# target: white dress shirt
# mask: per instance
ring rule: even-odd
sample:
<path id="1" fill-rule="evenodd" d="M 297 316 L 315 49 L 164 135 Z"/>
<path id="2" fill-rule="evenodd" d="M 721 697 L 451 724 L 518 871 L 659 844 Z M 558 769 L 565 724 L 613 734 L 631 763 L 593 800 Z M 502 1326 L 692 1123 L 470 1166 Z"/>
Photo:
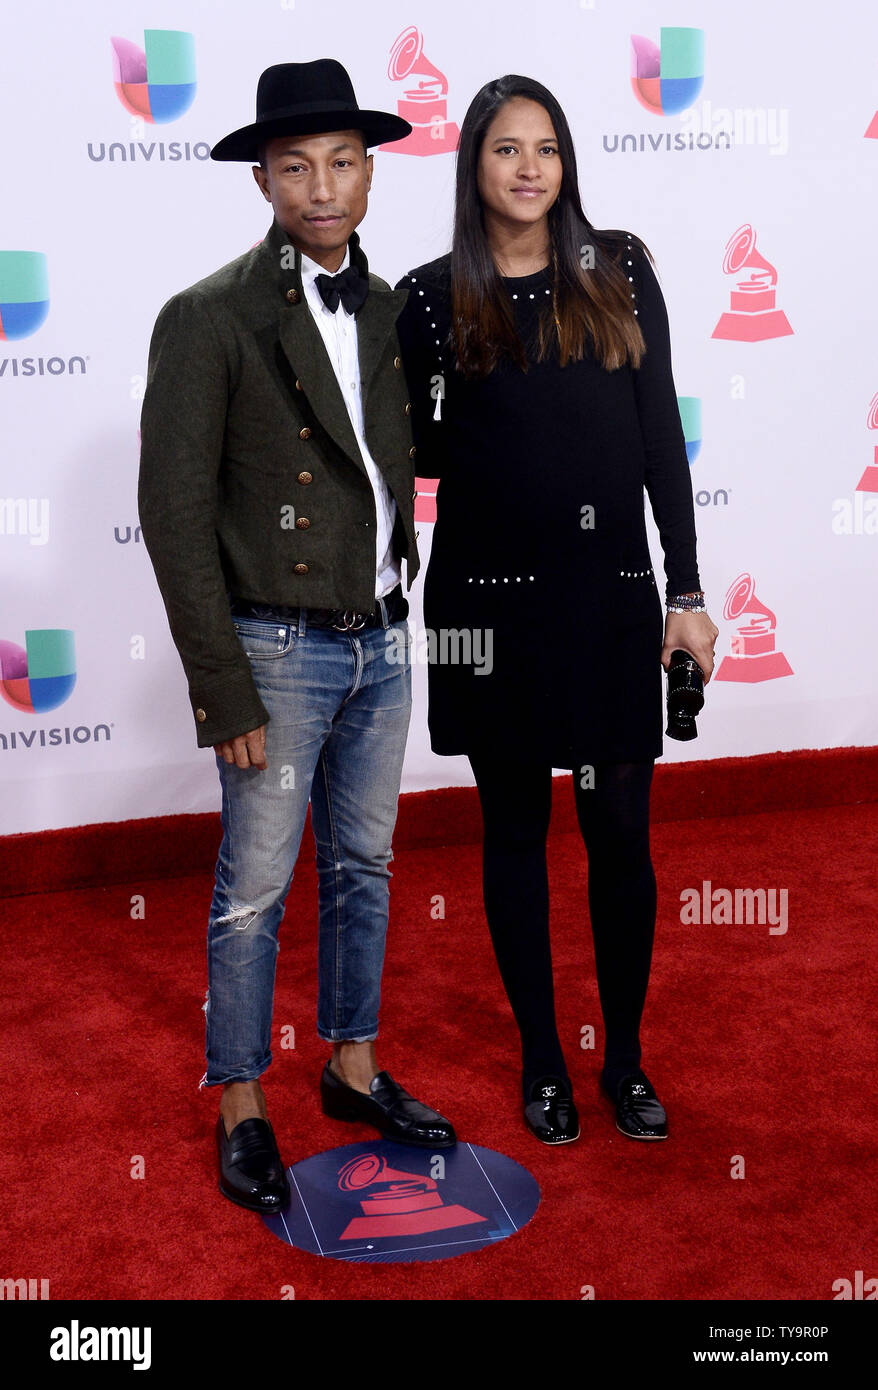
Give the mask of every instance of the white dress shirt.
<path id="1" fill-rule="evenodd" d="M 330 272 L 302 253 L 301 262 L 302 285 L 309 308 L 320 332 L 340 387 L 374 493 L 377 524 L 376 531 L 376 597 L 382 597 L 400 582 L 401 574 L 400 563 L 393 554 L 391 540 L 397 509 L 395 501 L 365 442 L 356 320 L 340 302 L 334 314 L 325 304 L 316 283 L 316 275 Z M 340 273 L 350 264 L 350 251 L 346 248 L 344 259 L 336 273 Z"/>

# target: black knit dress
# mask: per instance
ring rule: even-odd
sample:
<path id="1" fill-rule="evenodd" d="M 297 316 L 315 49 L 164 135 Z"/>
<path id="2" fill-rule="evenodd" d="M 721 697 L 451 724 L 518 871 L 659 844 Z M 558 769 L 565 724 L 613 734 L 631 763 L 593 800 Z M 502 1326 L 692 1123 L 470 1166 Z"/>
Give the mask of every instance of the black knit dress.
<path id="1" fill-rule="evenodd" d="M 450 345 L 450 255 L 413 270 L 398 283 L 410 296 L 397 324 L 412 401 L 419 477 L 439 477 L 437 516 L 424 592 L 424 627 L 437 636 L 428 671 L 430 739 L 434 753 L 452 755 L 486 749 L 574 770 L 585 764 L 647 760 L 661 756 L 663 719 L 662 647 L 664 615 L 648 547 L 644 513 L 647 492 L 661 539 L 668 595 L 699 589 L 692 489 L 672 371 L 667 315 L 659 284 L 643 251 L 624 239 L 621 253 L 647 349 L 639 369 L 604 370 L 590 355 L 561 369 L 557 357 L 535 361 L 536 317 L 551 295 L 551 269 L 503 281 L 528 355 L 528 371 L 506 362 L 481 380 L 457 373 Z M 440 377 L 444 392 L 436 422 L 434 394 Z M 455 633 L 474 632 L 471 652 Z"/>

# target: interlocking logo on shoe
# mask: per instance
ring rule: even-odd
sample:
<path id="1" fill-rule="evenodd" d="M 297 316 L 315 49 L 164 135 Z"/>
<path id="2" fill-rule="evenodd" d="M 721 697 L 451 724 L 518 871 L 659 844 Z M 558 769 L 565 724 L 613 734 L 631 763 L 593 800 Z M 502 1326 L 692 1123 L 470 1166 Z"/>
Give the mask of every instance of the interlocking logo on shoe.
<path id="1" fill-rule="evenodd" d="M 631 1088 L 631 1095 L 646 1095 L 646 1088 L 640 1083 L 636 1083 Z"/>
<path id="2" fill-rule="evenodd" d="M 549 1085 L 541 1088 L 541 1096 L 545 1099 L 552 1098 L 558 1094 L 558 1087 L 554 1085 Z"/>

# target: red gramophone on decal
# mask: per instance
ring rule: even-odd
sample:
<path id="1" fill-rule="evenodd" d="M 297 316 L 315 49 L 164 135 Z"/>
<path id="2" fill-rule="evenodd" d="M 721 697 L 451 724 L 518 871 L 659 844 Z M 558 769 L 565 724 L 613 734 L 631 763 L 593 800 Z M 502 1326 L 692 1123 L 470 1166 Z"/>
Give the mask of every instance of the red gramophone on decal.
<path id="1" fill-rule="evenodd" d="M 745 572 L 737 578 L 726 593 L 723 616 L 726 621 L 735 621 L 746 614 L 751 615 L 749 621 L 740 625 L 731 640 L 731 654 L 724 657 L 715 675 L 714 679 L 744 683 L 755 683 L 794 674 L 784 654 L 775 649 L 776 615 L 756 596 L 754 579 Z"/>
<path id="2" fill-rule="evenodd" d="M 760 341 L 788 335 L 794 333 L 785 314 L 775 305 L 777 276 L 776 269 L 756 251 L 756 233 L 750 224 L 742 224 L 726 244 L 723 266 L 724 273 L 735 275 L 742 271 L 750 270 L 750 274 L 738 280 L 730 296 L 730 310 L 722 314 L 712 334 L 713 338 L 749 342 Z"/>
<path id="3" fill-rule="evenodd" d="M 485 1221 L 487 1218 L 458 1205 L 445 1206 L 436 1181 L 429 1177 L 390 1168 L 384 1159 L 373 1153 L 357 1155 L 339 1169 L 338 1189 L 347 1192 L 371 1190 L 359 1202 L 364 1215 L 352 1218 L 339 1239 L 348 1240 L 421 1234 Z"/>
<path id="4" fill-rule="evenodd" d="M 447 120 L 448 79 L 423 54 L 423 40 L 417 28 L 412 25 L 402 31 L 391 48 L 388 75 L 396 83 L 409 78 L 413 81 L 397 102 L 398 115 L 413 126 L 412 133 L 403 139 L 379 146 L 385 152 L 425 156 L 457 150 L 460 131 L 457 125 Z"/>
<path id="5" fill-rule="evenodd" d="M 878 492 L 878 444 L 874 444 L 874 462 L 867 466 L 857 486 L 857 491 Z M 874 430 L 878 429 L 878 392 L 876 392 L 870 403 L 867 414 L 867 427 Z"/>

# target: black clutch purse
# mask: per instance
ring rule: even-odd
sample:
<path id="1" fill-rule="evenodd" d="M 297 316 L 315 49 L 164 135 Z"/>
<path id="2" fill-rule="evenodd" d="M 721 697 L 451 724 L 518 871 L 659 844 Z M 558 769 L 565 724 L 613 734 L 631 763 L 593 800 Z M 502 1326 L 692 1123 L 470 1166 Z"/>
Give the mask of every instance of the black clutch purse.
<path id="1" fill-rule="evenodd" d="M 667 672 L 667 735 L 679 741 L 688 741 L 697 737 L 695 717 L 704 704 L 704 682 L 702 669 L 689 652 L 676 648 L 672 653 L 670 665 Z"/>

